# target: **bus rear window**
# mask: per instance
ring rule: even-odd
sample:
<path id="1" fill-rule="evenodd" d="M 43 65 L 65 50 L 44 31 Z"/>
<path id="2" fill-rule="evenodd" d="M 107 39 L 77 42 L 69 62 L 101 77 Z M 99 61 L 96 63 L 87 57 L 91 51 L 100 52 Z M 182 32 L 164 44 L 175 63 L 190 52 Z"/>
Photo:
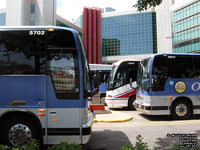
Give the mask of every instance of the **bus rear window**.
<path id="1" fill-rule="evenodd" d="M 48 31 L 47 42 L 47 48 L 76 48 L 75 40 L 72 32 L 71 31 L 63 30 L 54 30 L 52 31 Z"/>

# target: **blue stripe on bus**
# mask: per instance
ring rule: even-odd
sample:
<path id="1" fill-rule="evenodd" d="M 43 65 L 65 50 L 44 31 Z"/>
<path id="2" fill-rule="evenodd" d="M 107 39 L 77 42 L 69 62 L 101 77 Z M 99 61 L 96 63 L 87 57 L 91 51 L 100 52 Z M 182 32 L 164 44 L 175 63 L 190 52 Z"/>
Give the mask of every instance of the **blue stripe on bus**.
<path id="1" fill-rule="evenodd" d="M 88 106 L 88 101 L 82 98 L 75 100 L 77 99 L 57 99 L 55 95 L 50 76 L 40 75 L 39 76 L 33 75 L 22 76 L 24 75 L 20 76 L 0 76 L 0 80 L 1 86 L 0 84 L 1 98 L 1 108 L 17 108 L 15 107 L 22 108 L 39 108 L 43 107 L 52 108 L 87 108 Z M 12 101 L 25 101 L 25 105 L 21 105 L 17 106 L 15 105 L 11 105 Z"/>

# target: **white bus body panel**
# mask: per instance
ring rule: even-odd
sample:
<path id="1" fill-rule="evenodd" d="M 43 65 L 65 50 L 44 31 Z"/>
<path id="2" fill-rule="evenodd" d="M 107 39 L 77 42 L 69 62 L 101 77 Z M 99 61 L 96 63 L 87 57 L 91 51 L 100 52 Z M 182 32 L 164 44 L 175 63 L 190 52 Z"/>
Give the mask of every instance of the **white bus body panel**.
<path id="1" fill-rule="evenodd" d="M 105 101 L 108 107 L 113 108 L 118 108 L 127 107 L 128 105 L 128 101 L 130 97 L 130 96 L 135 95 L 135 89 L 131 88 L 130 85 L 131 84 L 127 84 L 123 86 L 115 89 L 114 90 L 110 90 L 106 92 L 106 94 Z"/>

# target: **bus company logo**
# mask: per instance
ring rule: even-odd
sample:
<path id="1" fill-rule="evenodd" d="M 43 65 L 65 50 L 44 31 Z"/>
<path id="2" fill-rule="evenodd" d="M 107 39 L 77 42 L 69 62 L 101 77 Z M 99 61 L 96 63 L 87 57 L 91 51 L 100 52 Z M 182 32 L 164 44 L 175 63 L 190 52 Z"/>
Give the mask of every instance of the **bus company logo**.
<path id="1" fill-rule="evenodd" d="M 198 82 L 196 82 L 192 84 L 191 88 L 193 91 L 197 91 L 200 90 L 200 83 Z"/>
<path id="2" fill-rule="evenodd" d="M 179 82 L 176 82 L 175 86 L 175 90 L 177 93 L 181 93 L 185 92 L 186 88 L 186 84 L 182 81 L 177 81 Z"/>

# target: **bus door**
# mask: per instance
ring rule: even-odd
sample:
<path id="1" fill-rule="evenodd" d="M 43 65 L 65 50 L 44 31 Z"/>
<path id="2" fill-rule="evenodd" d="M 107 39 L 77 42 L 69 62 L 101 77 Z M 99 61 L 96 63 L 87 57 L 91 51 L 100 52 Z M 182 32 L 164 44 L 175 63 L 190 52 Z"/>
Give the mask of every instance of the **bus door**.
<path id="1" fill-rule="evenodd" d="M 150 91 L 152 98 L 151 105 L 156 107 L 152 108 L 153 111 L 154 109 L 159 110 L 164 110 L 169 111 L 169 102 L 168 97 L 170 93 L 168 92 L 170 91 L 169 87 L 169 83 L 170 81 L 168 75 L 168 60 L 167 56 L 163 55 L 162 55 L 155 57 L 153 61 L 152 70 L 151 84 L 152 90 Z"/>
<path id="2" fill-rule="evenodd" d="M 81 130 L 80 113 L 81 104 L 80 95 L 80 83 L 78 59 L 78 54 L 75 43 L 73 35 L 70 31 L 56 31 L 48 33 L 47 44 L 48 42 L 47 53 L 47 98 L 48 120 L 48 126 L 47 131 L 48 139 L 48 143 L 52 144 L 56 144 L 60 142 L 60 141 L 64 141 L 68 140 L 71 142 L 80 141 Z"/>

